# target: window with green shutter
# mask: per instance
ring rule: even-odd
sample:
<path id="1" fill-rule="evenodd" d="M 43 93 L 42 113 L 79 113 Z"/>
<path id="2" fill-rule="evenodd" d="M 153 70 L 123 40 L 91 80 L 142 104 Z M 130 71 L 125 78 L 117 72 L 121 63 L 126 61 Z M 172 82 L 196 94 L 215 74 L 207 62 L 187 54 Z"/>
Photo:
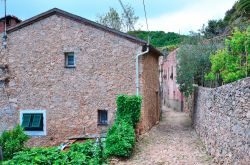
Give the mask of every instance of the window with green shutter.
<path id="1" fill-rule="evenodd" d="M 23 114 L 23 116 L 22 127 L 23 127 L 25 131 L 43 131 L 43 114 L 41 113 L 37 113 L 35 114 Z"/>
<path id="2" fill-rule="evenodd" d="M 31 114 L 23 114 L 23 115 L 22 127 L 26 128 L 24 127 L 29 127 L 31 118 Z"/>

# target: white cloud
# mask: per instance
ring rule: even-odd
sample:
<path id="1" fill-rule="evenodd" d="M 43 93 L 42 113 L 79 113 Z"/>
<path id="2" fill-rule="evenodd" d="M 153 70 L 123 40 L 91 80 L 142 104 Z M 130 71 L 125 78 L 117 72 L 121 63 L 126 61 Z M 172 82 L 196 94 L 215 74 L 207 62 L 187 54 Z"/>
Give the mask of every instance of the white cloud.
<path id="1" fill-rule="evenodd" d="M 208 20 L 212 19 L 216 19 L 223 18 L 225 14 L 226 11 L 230 9 L 233 5 L 235 1 L 236 0 L 194 0 L 189 2 L 194 4 L 190 5 L 180 11 L 177 11 L 170 14 L 164 14 L 155 18 L 150 18 L 148 19 L 149 29 L 153 31 L 160 30 L 167 32 L 181 32 L 181 34 L 186 34 L 191 30 L 196 31 L 201 28 L 203 24 L 206 24 Z M 139 19 L 139 24 L 143 25 L 142 30 L 146 30 L 145 19 L 141 19 L 140 21 Z M 147 12 L 150 13 L 150 7 Z"/>

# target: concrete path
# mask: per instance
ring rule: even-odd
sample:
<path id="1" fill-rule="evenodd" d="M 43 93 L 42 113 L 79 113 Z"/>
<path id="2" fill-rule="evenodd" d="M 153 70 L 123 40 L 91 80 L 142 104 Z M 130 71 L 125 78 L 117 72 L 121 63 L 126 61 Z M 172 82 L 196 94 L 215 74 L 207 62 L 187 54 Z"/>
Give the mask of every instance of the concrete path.
<path id="1" fill-rule="evenodd" d="M 139 142 L 137 142 L 134 154 L 129 160 L 121 161 L 115 164 L 124 165 L 208 165 L 212 165 L 212 158 L 206 154 L 204 147 L 202 144 L 193 128 L 191 126 L 191 121 L 187 113 L 181 112 L 177 112 L 167 108 L 163 108 L 162 121 L 156 126 L 151 129 L 148 133 L 143 135 L 139 137 Z"/>

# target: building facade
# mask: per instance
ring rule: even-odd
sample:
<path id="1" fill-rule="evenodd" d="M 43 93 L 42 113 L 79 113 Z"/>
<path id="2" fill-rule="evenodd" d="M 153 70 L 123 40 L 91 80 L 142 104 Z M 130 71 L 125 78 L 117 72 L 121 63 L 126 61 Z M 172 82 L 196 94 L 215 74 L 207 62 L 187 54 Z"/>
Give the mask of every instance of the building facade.
<path id="1" fill-rule="evenodd" d="M 7 31 L 8 36 L 7 49 L 1 49 L 1 62 L 3 70 L 1 81 L 2 85 L 0 93 L 3 98 L 0 103 L 0 131 L 11 129 L 17 124 L 23 125 L 27 134 L 32 136 L 28 144 L 31 146 L 46 146 L 57 145 L 69 138 L 75 136 L 80 136 L 86 134 L 97 134 L 101 132 L 105 132 L 115 119 L 116 103 L 115 104 L 117 95 L 122 94 L 134 95 L 136 92 L 136 86 L 135 82 L 136 74 L 136 54 L 141 53 L 147 42 L 118 31 L 103 26 L 67 12 L 57 9 L 53 9 L 25 21 Z M 139 61 L 140 94 L 143 96 L 141 123 L 138 126 L 138 131 L 142 133 L 146 131 L 159 121 L 160 114 L 159 95 L 159 82 L 158 57 L 162 54 L 149 45 L 149 52 L 141 57 Z"/>
<path id="2" fill-rule="evenodd" d="M 177 49 L 176 49 L 164 57 L 162 65 L 163 69 L 163 80 L 162 84 L 163 88 L 163 105 L 164 105 L 179 111 L 183 111 L 183 95 L 178 88 L 178 85 L 176 80 L 176 76 L 177 58 L 176 60 Z"/>

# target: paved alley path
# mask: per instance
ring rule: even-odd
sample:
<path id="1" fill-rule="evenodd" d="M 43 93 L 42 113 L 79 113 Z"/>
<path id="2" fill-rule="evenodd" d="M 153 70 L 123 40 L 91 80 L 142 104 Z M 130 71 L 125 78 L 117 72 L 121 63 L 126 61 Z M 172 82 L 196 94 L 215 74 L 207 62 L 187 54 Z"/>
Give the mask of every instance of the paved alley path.
<path id="1" fill-rule="evenodd" d="M 154 127 L 146 134 L 140 136 L 139 141 L 136 146 L 134 156 L 130 159 L 126 161 L 122 161 L 117 164 L 121 165 L 183 165 L 202 165 L 213 164 L 210 156 L 206 155 L 205 150 L 195 131 L 191 126 L 191 121 L 188 114 L 181 112 L 177 112 L 170 109 L 164 108 L 162 117 L 162 121 L 158 125 Z"/>

